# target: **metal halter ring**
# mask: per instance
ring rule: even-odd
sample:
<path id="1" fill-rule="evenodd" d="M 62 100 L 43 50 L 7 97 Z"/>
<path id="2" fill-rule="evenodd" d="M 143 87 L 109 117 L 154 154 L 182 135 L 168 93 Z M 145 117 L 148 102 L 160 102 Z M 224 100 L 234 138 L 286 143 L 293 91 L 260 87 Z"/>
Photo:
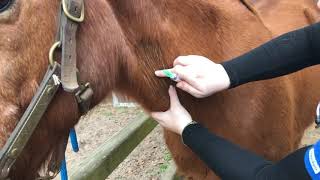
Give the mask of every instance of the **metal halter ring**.
<path id="1" fill-rule="evenodd" d="M 62 7 L 64 12 L 67 17 L 73 21 L 80 23 L 84 21 L 85 14 L 84 11 L 84 5 L 83 3 L 85 2 L 82 3 L 81 14 L 79 18 L 72 15 L 71 14 L 68 10 L 66 2 L 66 0 L 62 0 Z"/>
<path id="2" fill-rule="evenodd" d="M 50 49 L 49 54 L 49 62 L 52 67 L 53 67 L 55 63 L 54 62 L 54 53 L 57 48 L 61 46 L 61 42 L 59 41 L 57 42 L 55 42 Z"/>

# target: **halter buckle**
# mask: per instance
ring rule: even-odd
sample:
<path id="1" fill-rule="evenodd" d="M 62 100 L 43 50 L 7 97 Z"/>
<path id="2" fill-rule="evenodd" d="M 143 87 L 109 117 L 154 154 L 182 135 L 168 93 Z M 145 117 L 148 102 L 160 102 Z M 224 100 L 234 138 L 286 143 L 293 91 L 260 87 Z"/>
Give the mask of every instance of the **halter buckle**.
<path id="1" fill-rule="evenodd" d="M 78 91 L 76 92 L 75 96 L 79 107 L 79 111 L 83 114 L 84 114 L 88 111 L 90 107 L 91 101 L 93 95 L 93 91 L 90 85 L 90 83 L 86 83 L 85 85 L 80 85 L 80 87 Z"/>
<path id="2" fill-rule="evenodd" d="M 62 0 L 62 7 L 63 11 L 66 16 L 67 17 L 71 20 L 75 22 L 80 23 L 84 21 L 85 14 L 84 9 L 84 2 L 82 2 L 81 8 L 81 12 L 80 17 L 76 17 L 75 15 L 72 15 L 68 9 L 66 0 Z"/>

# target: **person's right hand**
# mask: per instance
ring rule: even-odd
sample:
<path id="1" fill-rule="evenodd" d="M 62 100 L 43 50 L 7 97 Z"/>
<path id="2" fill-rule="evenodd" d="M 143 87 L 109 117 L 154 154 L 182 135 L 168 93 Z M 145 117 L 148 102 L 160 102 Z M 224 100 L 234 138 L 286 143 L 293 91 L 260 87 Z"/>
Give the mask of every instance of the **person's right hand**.
<path id="1" fill-rule="evenodd" d="M 206 58 L 201 56 L 191 55 L 187 56 L 181 56 L 177 58 L 174 62 L 174 66 L 170 71 L 176 74 L 180 78 L 176 86 L 177 87 L 189 93 L 195 97 L 200 98 L 207 97 L 217 92 L 227 89 L 230 85 L 230 81 L 229 77 L 227 73 L 221 64 L 217 64 Z M 162 70 L 155 71 L 155 74 L 159 77 L 166 77 Z"/>

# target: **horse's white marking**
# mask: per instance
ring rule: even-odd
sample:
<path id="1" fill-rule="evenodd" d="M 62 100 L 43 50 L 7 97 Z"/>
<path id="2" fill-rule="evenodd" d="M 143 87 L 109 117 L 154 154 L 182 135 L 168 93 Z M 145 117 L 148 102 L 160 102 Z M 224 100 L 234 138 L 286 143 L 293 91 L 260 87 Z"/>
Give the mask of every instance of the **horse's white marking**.
<path id="1" fill-rule="evenodd" d="M 7 105 L 7 106 L 3 108 L 2 117 L 8 117 L 15 116 L 18 112 L 18 107 L 14 105 Z"/>
<path id="2" fill-rule="evenodd" d="M 19 111 L 19 110 L 18 106 L 12 104 L 8 104 L 6 103 L 0 105 L 0 143 L 0 147 L 2 147 L 11 133 L 13 125 L 17 123 L 16 122 L 12 122 L 10 121 L 14 121 Z"/>

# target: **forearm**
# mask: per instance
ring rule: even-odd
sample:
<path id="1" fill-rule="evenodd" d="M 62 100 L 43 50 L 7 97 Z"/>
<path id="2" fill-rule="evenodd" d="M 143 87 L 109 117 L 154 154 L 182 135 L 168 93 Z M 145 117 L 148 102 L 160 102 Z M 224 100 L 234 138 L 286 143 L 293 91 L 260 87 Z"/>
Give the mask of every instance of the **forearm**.
<path id="1" fill-rule="evenodd" d="M 229 76 L 231 83 L 230 87 L 234 87 L 249 82 L 260 80 L 268 79 L 285 75 L 316 64 L 319 64 L 320 50 L 320 23 L 285 34 L 264 44 L 261 46 L 243 55 L 229 61 L 222 63 Z"/>
<path id="2" fill-rule="evenodd" d="M 182 135 L 184 143 L 207 164 L 207 166 L 211 169 L 220 177 L 225 180 L 234 180 L 232 179 L 245 180 L 249 179 L 258 180 L 268 179 L 279 180 L 309 179 L 307 172 L 305 170 L 303 161 L 305 152 L 307 148 L 301 149 L 279 162 L 275 164 L 265 159 L 230 142 L 225 139 L 211 133 L 199 124 L 191 124 L 185 128 Z"/>
<path id="3" fill-rule="evenodd" d="M 223 179 L 229 180 L 234 179 L 244 180 L 250 177 L 254 177 L 254 170 L 258 168 L 263 168 L 271 163 L 258 156 L 245 150 L 234 144 L 233 144 L 226 140 L 209 132 L 208 129 L 204 128 L 199 124 L 192 124 L 187 126 L 184 130 L 182 135 L 184 143 L 206 163 L 208 167 L 214 171 L 217 175 Z M 247 167 L 245 168 L 238 168 L 241 167 Z"/>

